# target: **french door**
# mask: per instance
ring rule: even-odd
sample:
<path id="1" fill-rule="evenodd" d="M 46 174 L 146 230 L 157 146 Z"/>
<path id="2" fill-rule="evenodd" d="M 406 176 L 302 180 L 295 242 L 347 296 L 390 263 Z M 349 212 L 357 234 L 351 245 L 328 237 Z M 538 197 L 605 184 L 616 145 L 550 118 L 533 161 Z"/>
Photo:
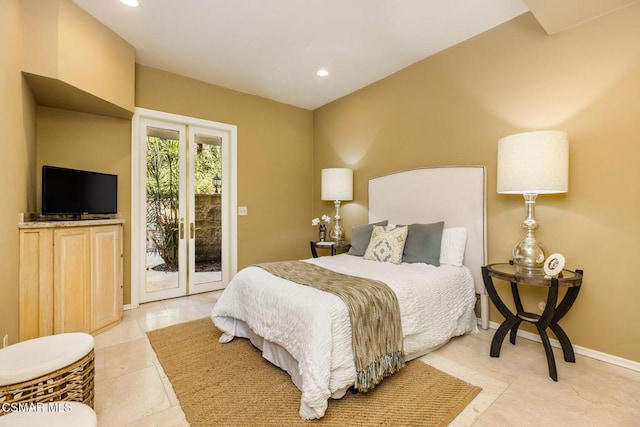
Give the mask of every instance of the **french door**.
<path id="1" fill-rule="evenodd" d="M 195 294 L 224 288 L 236 270 L 235 225 L 235 127 L 218 123 L 146 110 L 136 109 L 134 120 L 134 136 L 136 156 L 134 191 L 136 227 L 132 226 L 132 307 L 139 303 Z M 137 302 L 133 297 L 138 283 Z"/>

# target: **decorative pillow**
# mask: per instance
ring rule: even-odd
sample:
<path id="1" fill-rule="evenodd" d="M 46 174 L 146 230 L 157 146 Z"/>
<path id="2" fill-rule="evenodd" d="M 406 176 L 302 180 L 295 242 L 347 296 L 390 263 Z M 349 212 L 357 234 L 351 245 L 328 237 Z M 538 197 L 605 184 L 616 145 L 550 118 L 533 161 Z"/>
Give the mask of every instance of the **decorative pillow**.
<path id="1" fill-rule="evenodd" d="M 391 228 L 380 226 L 374 226 L 369 244 L 365 253 L 364 259 L 399 264 L 402 262 L 402 256 L 407 237 L 408 230 L 408 226 L 402 226 Z"/>
<path id="2" fill-rule="evenodd" d="M 440 257 L 440 263 L 457 266 L 462 266 L 464 259 L 464 255 L 466 244 L 467 233 L 465 227 L 454 227 L 450 228 L 444 228 L 442 238 Z"/>
<path id="3" fill-rule="evenodd" d="M 402 262 L 411 263 L 424 263 L 431 264 L 439 267 L 440 263 L 442 236 L 444 225 L 444 221 L 432 224 L 410 224 L 408 227 L 408 232 L 402 260 Z"/>
<path id="4" fill-rule="evenodd" d="M 388 224 L 388 220 L 384 220 L 379 222 L 369 224 L 361 225 L 357 225 L 352 227 L 352 231 L 351 246 L 348 252 L 349 255 L 360 256 L 364 255 L 369 244 L 374 226 L 385 226 Z"/>

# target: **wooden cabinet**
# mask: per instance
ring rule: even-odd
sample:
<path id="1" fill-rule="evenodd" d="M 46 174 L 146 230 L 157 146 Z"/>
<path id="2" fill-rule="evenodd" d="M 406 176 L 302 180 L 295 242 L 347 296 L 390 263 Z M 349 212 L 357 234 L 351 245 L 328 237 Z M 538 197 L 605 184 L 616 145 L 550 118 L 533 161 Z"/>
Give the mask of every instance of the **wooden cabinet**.
<path id="1" fill-rule="evenodd" d="M 85 332 L 92 333 L 118 323 L 122 315 L 122 289 L 123 283 L 122 260 L 122 220 L 98 220 L 94 221 L 75 221 L 51 223 L 21 223 L 20 236 L 20 340 L 64 332 Z"/>
<path id="2" fill-rule="evenodd" d="M 19 256 L 20 261 L 19 274 L 19 318 L 20 340 L 53 334 L 53 229 L 20 229 Z"/>
<path id="3" fill-rule="evenodd" d="M 92 244 L 90 240 L 90 229 L 85 227 L 61 229 L 54 230 L 53 271 L 53 302 L 54 310 L 53 333 L 76 332 L 91 332 L 91 288 L 90 284 L 91 278 L 91 258 Z"/>
<path id="4" fill-rule="evenodd" d="M 96 331 L 119 321 L 122 315 L 122 288 L 123 284 L 122 261 L 122 230 L 120 226 L 113 226 L 109 227 L 94 227 L 90 230 L 92 243 L 91 262 L 91 330 Z"/>

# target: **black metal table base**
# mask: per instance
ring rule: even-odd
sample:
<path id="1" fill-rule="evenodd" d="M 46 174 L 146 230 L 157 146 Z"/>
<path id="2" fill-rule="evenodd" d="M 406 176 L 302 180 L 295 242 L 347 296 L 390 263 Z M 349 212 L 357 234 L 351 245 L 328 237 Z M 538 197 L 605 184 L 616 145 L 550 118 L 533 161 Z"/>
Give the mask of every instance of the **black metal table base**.
<path id="1" fill-rule="evenodd" d="M 569 310 L 575 301 L 580 290 L 580 286 L 569 287 L 561 302 L 556 307 L 558 296 L 558 278 L 552 278 L 549 287 L 545 309 L 541 315 L 524 311 L 516 282 L 511 282 L 511 289 L 517 312 L 513 313 L 503 302 L 496 291 L 487 267 L 483 267 L 482 272 L 487 292 L 496 308 L 505 318 L 504 322 L 497 329 L 492 340 L 490 352 L 490 357 L 499 357 L 502 344 L 508 332 L 510 332 L 510 342 L 515 345 L 518 328 L 523 320 L 535 325 L 542 342 L 548 363 L 549 375 L 554 381 L 558 380 L 555 359 L 547 332 L 549 327 L 556 336 L 561 346 L 565 362 L 575 362 L 575 355 L 570 341 L 567 335 L 558 323 Z M 583 270 L 575 270 L 582 276 Z"/>

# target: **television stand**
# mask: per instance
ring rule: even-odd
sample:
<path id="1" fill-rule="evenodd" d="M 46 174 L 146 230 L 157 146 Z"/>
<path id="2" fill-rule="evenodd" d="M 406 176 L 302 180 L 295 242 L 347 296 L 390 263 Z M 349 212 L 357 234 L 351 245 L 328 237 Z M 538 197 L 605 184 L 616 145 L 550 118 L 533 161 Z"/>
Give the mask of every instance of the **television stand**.
<path id="1" fill-rule="evenodd" d="M 69 332 L 96 333 L 119 323 L 122 316 L 123 278 L 123 219 L 104 220 L 62 221 L 51 222 L 45 221 L 19 223 L 19 258 L 20 262 L 19 301 L 19 323 L 20 341 L 37 337 Z"/>

